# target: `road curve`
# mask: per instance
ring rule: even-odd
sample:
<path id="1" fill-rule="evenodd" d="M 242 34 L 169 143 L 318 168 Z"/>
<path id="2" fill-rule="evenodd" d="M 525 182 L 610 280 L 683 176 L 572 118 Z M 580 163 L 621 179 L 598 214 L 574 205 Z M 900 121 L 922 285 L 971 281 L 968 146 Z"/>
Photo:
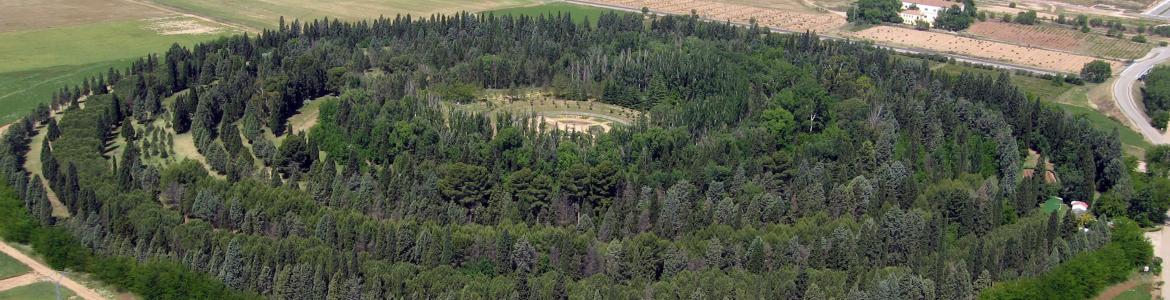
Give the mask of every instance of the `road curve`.
<path id="1" fill-rule="evenodd" d="M 45 278 L 59 278 L 59 281 L 62 286 L 71 290 L 77 295 L 86 300 L 102 300 L 107 299 L 97 292 L 67 277 L 60 276 L 56 271 L 40 263 L 21 252 L 10 246 L 7 243 L 0 241 L 0 251 L 7 255 L 28 266 L 36 273 Z"/>
<path id="2" fill-rule="evenodd" d="M 1153 49 L 1147 56 L 1135 62 L 1122 71 L 1113 84 L 1112 91 L 1113 97 L 1116 103 L 1126 117 L 1139 131 L 1147 140 L 1154 144 L 1165 144 L 1170 143 L 1162 133 L 1151 125 L 1149 119 L 1137 103 L 1132 91 L 1137 80 L 1155 66 L 1170 59 L 1170 47 L 1159 47 Z"/>

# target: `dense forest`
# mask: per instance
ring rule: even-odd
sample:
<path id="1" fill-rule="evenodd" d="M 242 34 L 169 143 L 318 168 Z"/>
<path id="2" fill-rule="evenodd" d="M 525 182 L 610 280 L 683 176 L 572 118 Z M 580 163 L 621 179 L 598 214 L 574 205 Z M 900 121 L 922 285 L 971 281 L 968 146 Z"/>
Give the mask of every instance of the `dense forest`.
<path id="1" fill-rule="evenodd" d="M 258 35 L 242 35 L 142 58 L 127 70 L 114 70 L 54 95 L 52 102 L 11 127 L 0 143 L 0 207 L 7 207 L 4 238 L 33 244 L 55 267 L 82 270 L 150 299 L 216 298 L 329 299 L 438 298 L 485 299 L 725 299 L 926 299 L 1087 298 L 1150 260 L 1152 252 L 1136 226 L 1161 223 L 1170 193 L 1165 177 L 1131 172 L 1116 133 L 1096 130 L 1088 121 L 1018 92 L 1006 73 L 996 77 L 932 72 L 928 60 L 902 56 L 858 42 L 821 40 L 814 34 L 780 34 L 681 17 L 609 13 L 592 22 L 574 23 L 569 15 L 533 17 L 464 14 L 345 23 L 334 20 L 292 21 Z M 488 115 L 461 108 L 476 92 L 522 88 L 547 90 L 564 99 L 598 101 L 644 111 L 632 125 L 588 133 L 554 130 L 526 114 Z M 287 120 L 309 101 L 321 101 L 319 123 L 306 133 L 294 133 Z M 1092 203 L 1095 217 L 1039 208 L 1051 196 Z M 179 138 L 189 138 L 206 161 L 176 160 Z M 1098 276 L 1077 288 L 1062 287 L 1069 276 Z M 60 201 L 70 217 L 53 216 L 51 201 Z M 24 159 L 39 144 L 39 162 Z M 1029 158 L 1042 162 L 1024 172 Z"/>

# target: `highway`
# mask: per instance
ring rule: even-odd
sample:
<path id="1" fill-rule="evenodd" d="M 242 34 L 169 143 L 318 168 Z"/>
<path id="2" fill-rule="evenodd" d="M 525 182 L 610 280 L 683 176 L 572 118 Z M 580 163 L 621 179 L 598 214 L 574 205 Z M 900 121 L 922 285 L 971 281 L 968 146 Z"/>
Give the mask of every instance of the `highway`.
<path id="1" fill-rule="evenodd" d="M 1166 144 L 1170 142 L 1165 135 L 1151 125 L 1149 119 L 1139 105 L 1133 92 L 1133 88 L 1137 80 L 1155 66 L 1170 59 L 1170 47 L 1161 47 L 1153 49 L 1146 57 L 1136 61 L 1121 72 L 1116 79 L 1112 88 L 1113 99 L 1126 117 L 1148 141 L 1154 144 Z"/>

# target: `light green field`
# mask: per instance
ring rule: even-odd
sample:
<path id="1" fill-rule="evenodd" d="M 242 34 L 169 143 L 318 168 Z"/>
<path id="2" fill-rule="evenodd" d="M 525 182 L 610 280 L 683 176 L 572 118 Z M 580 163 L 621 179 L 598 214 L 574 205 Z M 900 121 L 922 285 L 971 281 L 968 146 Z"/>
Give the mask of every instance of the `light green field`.
<path id="1" fill-rule="evenodd" d="M 54 282 L 41 282 L 15 288 L 0 292 L 0 300 L 18 300 L 41 299 L 57 299 L 57 288 Z M 61 299 L 76 299 L 75 294 L 67 288 L 60 288 Z"/>
<path id="2" fill-rule="evenodd" d="M 5 124 L 19 119 L 41 103 L 50 101 L 52 97 L 61 87 L 80 85 L 85 78 L 106 72 L 110 68 L 123 69 L 131 63 L 130 59 L 116 60 L 82 65 L 60 66 L 50 67 L 41 69 L 0 73 L 0 124 Z"/>
<path id="3" fill-rule="evenodd" d="M 226 32 L 211 34 L 185 34 L 163 35 L 149 28 L 153 23 L 145 20 L 130 20 L 126 21 L 116 21 L 31 31 L 0 33 L 0 73 L 34 70 L 57 66 L 80 65 L 92 64 L 98 62 L 140 57 L 152 53 L 163 52 L 176 42 L 182 45 L 190 46 L 198 42 L 211 40 L 230 33 Z"/>
<path id="4" fill-rule="evenodd" d="M 382 15 L 392 19 L 397 15 L 428 16 L 435 13 L 450 13 L 462 11 L 475 12 L 503 8 L 538 5 L 546 0 L 455 0 L 422 1 L 414 0 L 351 0 L 347 1 L 329 0 L 154 0 L 154 2 L 196 14 L 240 24 L 255 28 L 271 28 L 278 24 L 278 20 L 282 15 L 289 23 L 294 19 L 308 20 L 326 17 L 352 20 L 377 18 Z"/>
<path id="5" fill-rule="evenodd" d="M 563 3 L 550 3 L 536 6 L 511 8 L 495 10 L 490 12 L 499 15 L 504 15 L 508 14 L 517 15 L 539 16 L 541 15 L 550 16 L 554 16 L 560 13 L 565 13 L 570 14 L 575 22 L 580 22 L 586 19 L 595 21 L 604 13 L 614 11 L 608 9 Z"/>
<path id="6" fill-rule="evenodd" d="M 7 255 L 0 253 L 0 279 L 4 279 L 13 277 L 24 274 L 31 270 L 25 265 Z"/>
<path id="7" fill-rule="evenodd" d="M 1133 151 L 1137 148 L 1145 149 L 1151 146 L 1141 135 L 1119 122 L 1102 114 L 1096 110 L 1089 108 L 1060 103 L 1058 103 L 1061 108 L 1075 115 L 1084 116 L 1097 128 L 1109 131 L 1116 129 L 1119 131 L 1119 137 L 1121 141 L 1126 147 L 1127 153 Z"/>
<path id="8" fill-rule="evenodd" d="M 1034 77 L 1015 75 L 1010 75 L 1012 82 L 1018 86 L 1022 92 L 1028 95 L 1037 96 L 1042 98 L 1052 98 L 1057 95 L 1061 95 L 1076 85 L 1064 84 L 1060 86 L 1053 85 L 1049 80 Z M 998 76 L 1000 71 L 977 68 L 956 64 L 940 64 L 937 70 L 953 74 L 959 74 L 965 71 L 991 76 Z"/>
<path id="9" fill-rule="evenodd" d="M 1127 153 L 1135 154 L 1144 153 L 1144 149 L 1150 147 L 1150 143 L 1134 130 L 1096 110 L 1090 107 L 1086 93 L 1091 89 L 1092 85 L 1078 86 L 1070 84 L 1054 85 L 1048 80 L 1027 76 L 1011 75 L 1011 80 L 1025 94 L 1037 97 L 1042 101 L 1056 104 L 1061 108 L 1075 115 L 1083 116 L 1091 122 L 1095 127 L 1108 131 L 1115 129 L 1119 130 L 1119 136 L 1122 142 L 1126 147 Z M 937 64 L 934 69 L 949 73 L 956 74 L 966 71 L 994 76 L 998 76 L 998 71 L 989 70 L 954 64 Z"/>
<path id="10" fill-rule="evenodd" d="M 50 101 L 53 94 L 62 86 L 79 84 L 84 78 L 105 72 L 111 67 L 123 69 L 134 59 L 148 54 L 165 52 L 174 42 L 188 47 L 196 43 L 215 39 L 233 33 L 224 30 L 214 33 L 164 35 L 151 28 L 159 26 L 159 21 L 143 20 L 121 20 L 27 31 L 7 32 L 0 33 L 0 124 L 15 121 L 39 104 Z M 193 22 L 211 27 L 216 25 L 182 18 L 172 20 Z"/>

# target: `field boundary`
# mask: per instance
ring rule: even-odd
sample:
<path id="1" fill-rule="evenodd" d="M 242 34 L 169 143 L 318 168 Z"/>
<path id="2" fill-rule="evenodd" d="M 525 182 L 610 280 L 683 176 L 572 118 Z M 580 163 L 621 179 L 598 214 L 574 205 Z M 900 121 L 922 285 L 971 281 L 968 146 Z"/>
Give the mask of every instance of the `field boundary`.
<path id="1" fill-rule="evenodd" d="M 939 52 L 922 48 L 910 47 L 899 45 L 894 45 L 869 41 L 875 46 L 899 53 L 910 54 L 928 54 L 945 56 L 959 61 L 990 66 L 1003 69 L 1025 71 L 1045 75 L 1054 75 L 1062 72 L 989 59 L 979 58 L 951 53 Z M 611 9 L 623 11 L 641 13 L 640 9 L 626 7 L 601 3 L 596 3 L 585 0 L 564 0 L 568 3 Z M 820 33 L 813 31 L 813 33 L 818 33 L 818 37 L 823 40 L 854 41 L 859 40 L 846 37 L 842 37 Z M 790 33 L 803 33 L 803 32 L 787 30 L 780 28 L 773 28 L 769 27 L 773 32 Z M 649 8 L 649 12 L 658 15 L 677 15 L 669 13 Z M 751 25 L 730 20 L 730 24 L 742 27 L 750 26 Z M 718 20 L 703 18 L 703 20 L 714 22 L 724 22 L 724 20 Z"/>

